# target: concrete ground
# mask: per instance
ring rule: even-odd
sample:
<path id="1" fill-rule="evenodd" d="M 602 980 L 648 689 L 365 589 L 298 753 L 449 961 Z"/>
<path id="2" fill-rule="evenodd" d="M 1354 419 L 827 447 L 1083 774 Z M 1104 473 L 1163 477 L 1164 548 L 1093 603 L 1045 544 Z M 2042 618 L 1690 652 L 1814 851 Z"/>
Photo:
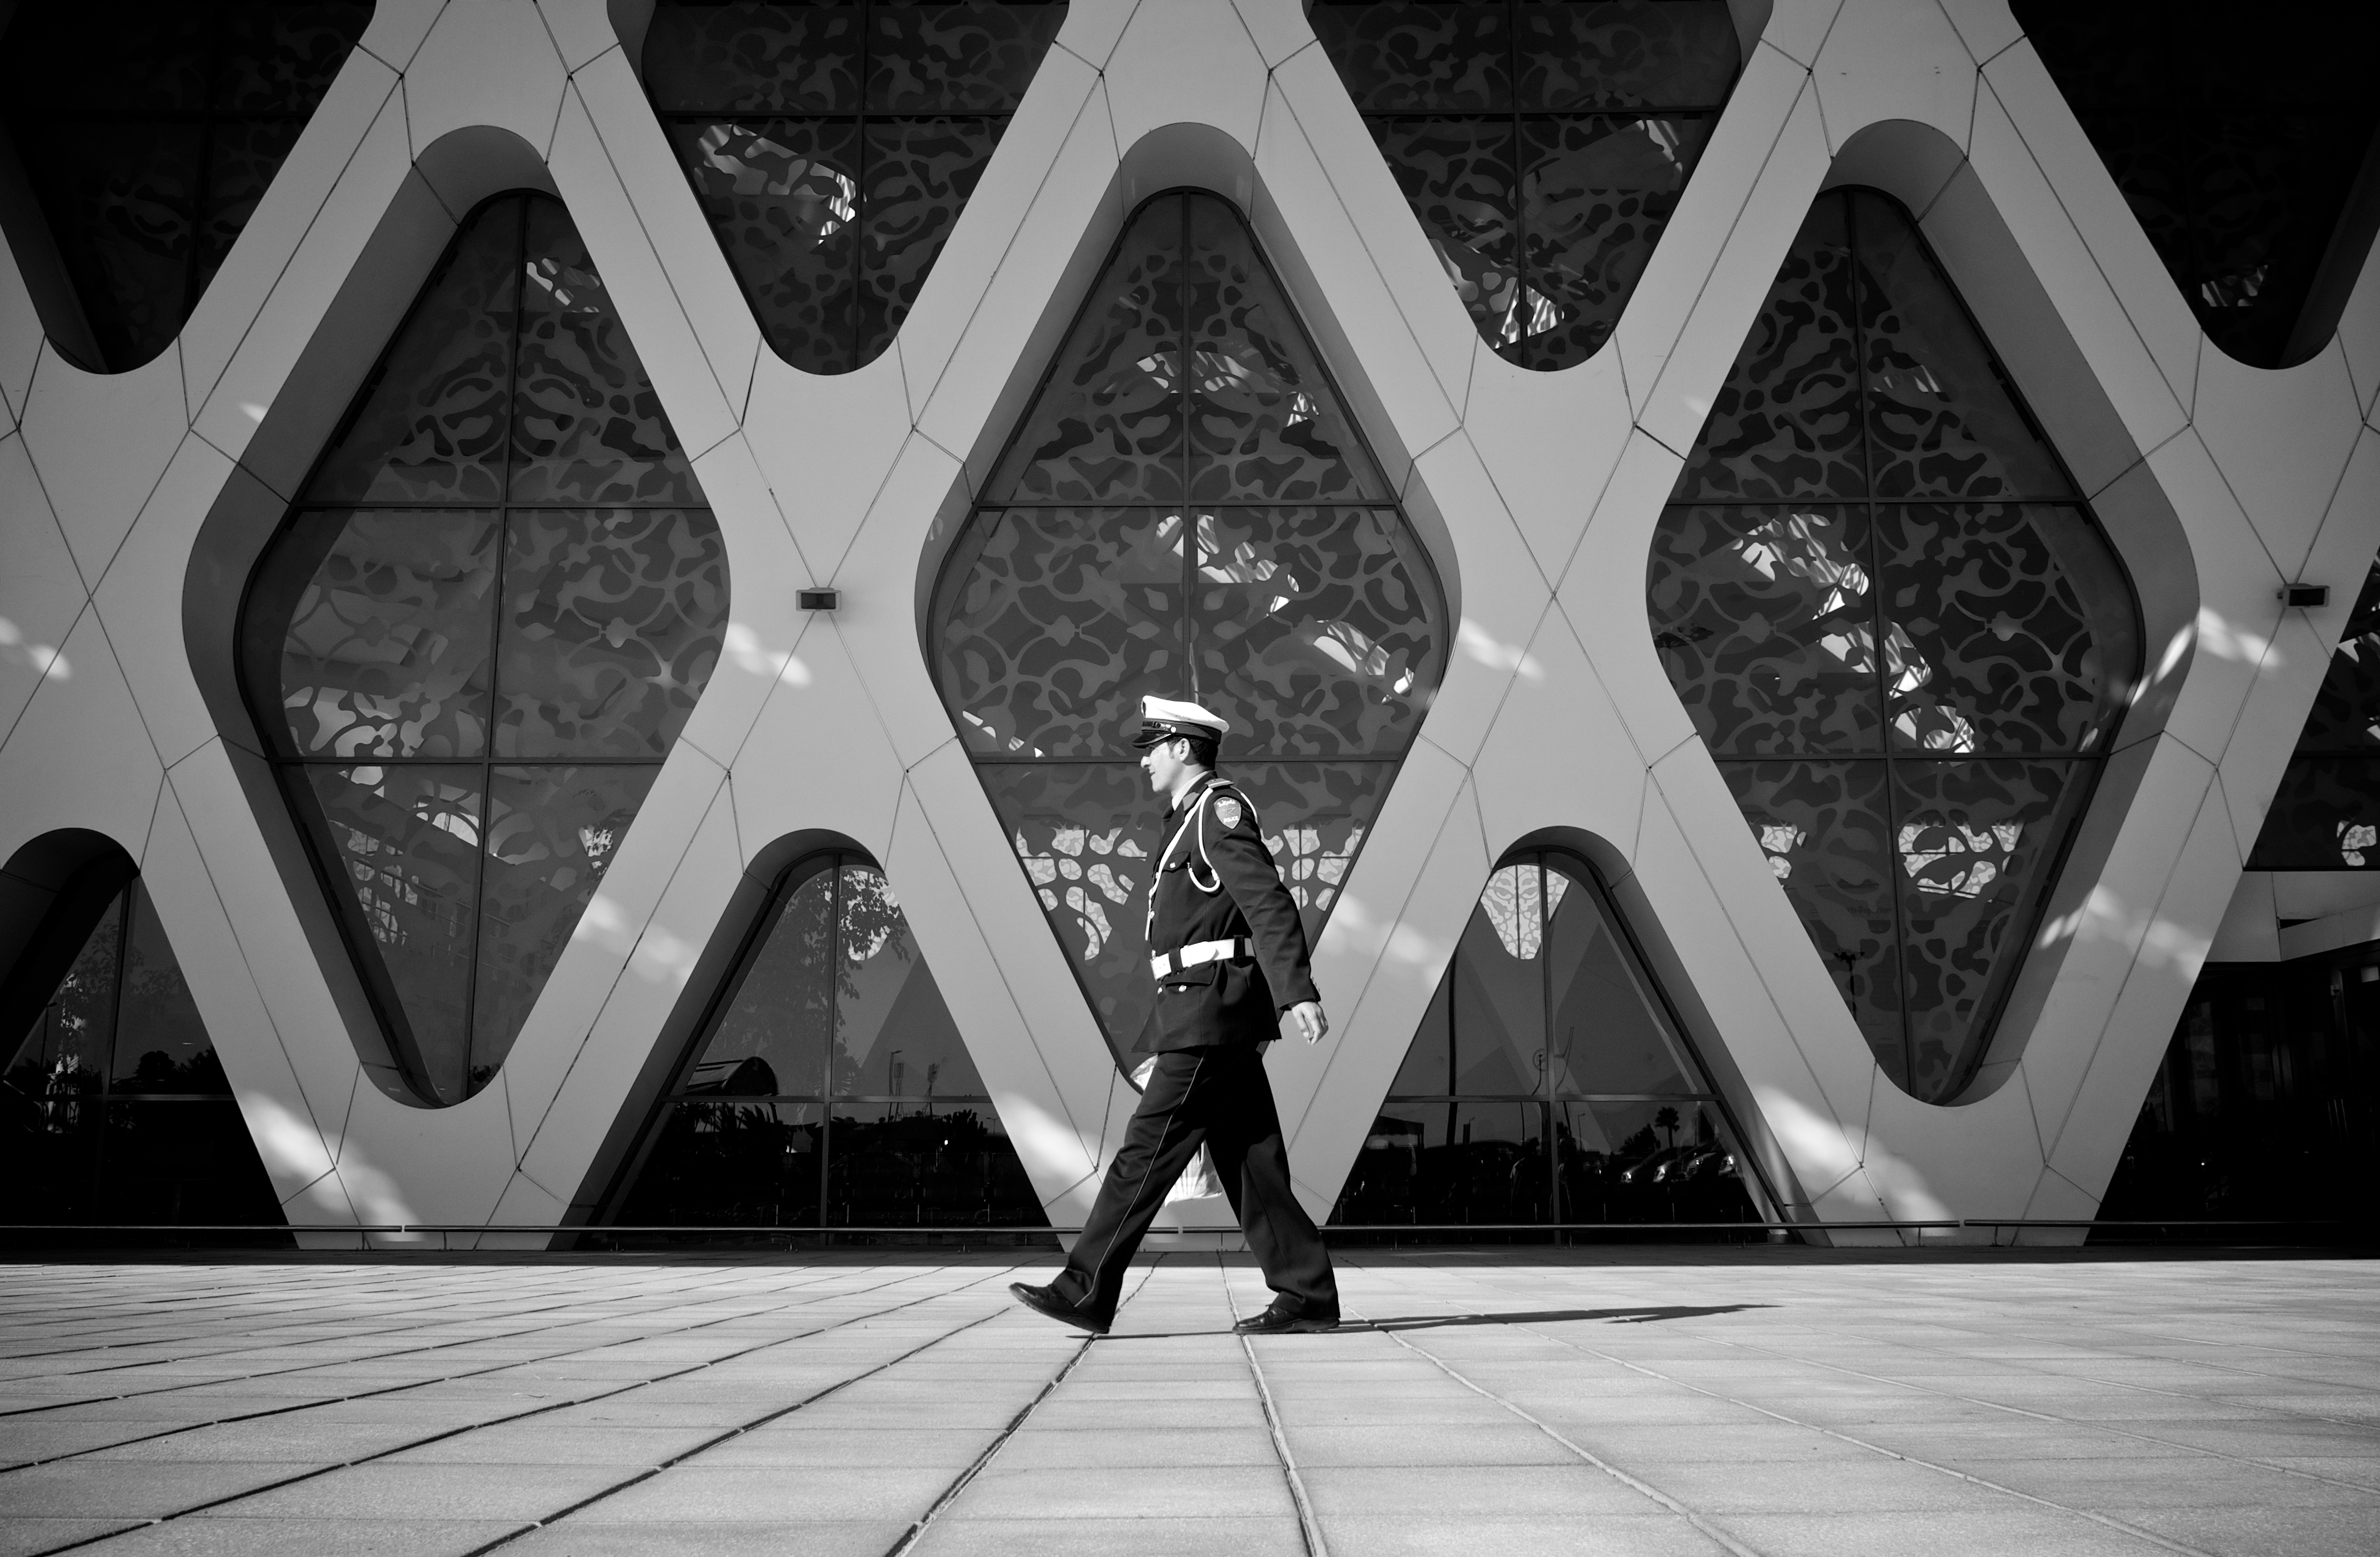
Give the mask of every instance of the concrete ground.
<path id="1" fill-rule="evenodd" d="M 1245 1259 L 1170 1254 L 1141 1268 L 1115 1334 L 1094 1343 L 1013 1307 L 1004 1283 L 1050 1269 L 1046 1257 L 834 1255 L 795 1262 L 291 1260 L 212 1263 L 49 1263 L 0 1268 L 0 1551 L 128 1553 L 1494 1553 L 2028 1554 L 2380 1552 L 2380 1261 L 2028 1255 L 1854 1256 L 1800 1250 L 1455 1251 L 1344 1253 L 1345 1332 L 1241 1343 L 1228 1326 L 1267 1296 Z"/>

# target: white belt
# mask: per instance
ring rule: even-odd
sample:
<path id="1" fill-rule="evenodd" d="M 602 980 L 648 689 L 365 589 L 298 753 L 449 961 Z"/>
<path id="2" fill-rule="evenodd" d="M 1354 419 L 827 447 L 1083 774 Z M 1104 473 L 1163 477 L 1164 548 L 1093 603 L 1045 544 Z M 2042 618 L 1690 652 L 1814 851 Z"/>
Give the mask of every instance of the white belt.
<path id="1" fill-rule="evenodd" d="M 1243 937 L 1188 944 L 1168 953 L 1155 955 L 1150 958 L 1153 978 L 1161 979 L 1179 970 L 1213 962 L 1242 959 L 1253 955 L 1252 941 Z"/>

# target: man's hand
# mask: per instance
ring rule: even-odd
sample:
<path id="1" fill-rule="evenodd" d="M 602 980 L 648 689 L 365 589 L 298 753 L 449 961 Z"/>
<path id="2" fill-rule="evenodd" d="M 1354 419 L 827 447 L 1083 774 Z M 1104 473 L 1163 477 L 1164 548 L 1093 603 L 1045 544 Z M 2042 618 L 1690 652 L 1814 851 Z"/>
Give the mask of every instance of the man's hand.
<path id="1" fill-rule="evenodd" d="M 1329 1031 L 1329 1022 L 1319 1004 L 1309 1001 L 1301 1003 L 1290 1008 L 1287 1016 L 1289 1028 L 1310 1043 L 1318 1042 Z"/>

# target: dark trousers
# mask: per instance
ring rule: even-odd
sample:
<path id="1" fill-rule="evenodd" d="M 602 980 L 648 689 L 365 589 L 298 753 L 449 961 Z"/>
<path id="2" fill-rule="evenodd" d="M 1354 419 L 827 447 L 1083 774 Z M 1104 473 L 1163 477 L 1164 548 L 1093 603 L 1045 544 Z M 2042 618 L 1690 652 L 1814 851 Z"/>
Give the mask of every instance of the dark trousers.
<path id="1" fill-rule="evenodd" d="M 1063 1272 L 1051 1284 L 1062 1298 L 1094 1314 L 1112 1317 L 1120 1300 L 1125 1269 L 1174 1183 L 1201 1146 L 1207 1146 L 1230 1203 L 1273 1292 L 1295 1302 L 1301 1314 L 1336 1319 L 1340 1311 L 1335 1280 L 1324 1242 L 1293 1195 L 1277 1110 L 1260 1052 L 1253 1045 L 1180 1050 L 1160 1055 Z"/>

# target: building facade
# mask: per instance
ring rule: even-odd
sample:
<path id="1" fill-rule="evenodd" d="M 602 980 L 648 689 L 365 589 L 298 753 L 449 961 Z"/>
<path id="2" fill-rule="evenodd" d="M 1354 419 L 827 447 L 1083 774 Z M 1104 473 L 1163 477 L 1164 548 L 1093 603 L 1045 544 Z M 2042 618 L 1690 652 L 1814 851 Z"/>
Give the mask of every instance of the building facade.
<path id="1" fill-rule="evenodd" d="M 1233 721 L 1224 749 L 1305 913 L 1333 1032 L 1268 1058 L 1307 1208 L 1353 1229 L 1786 1222 L 1836 1241 L 2078 1237 L 2094 1217 L 2272 1214 L 2249 1165 L 2372 1135 L 2380 978 L 2380 296 L 2373 25 L 2347 9 L 2326 59 L 2202 47 L 2159 6 L 2066 8 L 1987 0 L 1311 0 L 779 5 L 625 0 L 222 1 L 114 18 L 0 12 L 0 1014 L 16 1222 L 215 1222 L 542 1247 L 567 1228 L 1061 1228 L 1079 1222 L 1135 1100 L 1154 802 L 1123 745 L 1140 694 L 1199 697 Z M 1184 1186 L 1165 1224 L 1228 1228 L 1221 1196 Z"/>

